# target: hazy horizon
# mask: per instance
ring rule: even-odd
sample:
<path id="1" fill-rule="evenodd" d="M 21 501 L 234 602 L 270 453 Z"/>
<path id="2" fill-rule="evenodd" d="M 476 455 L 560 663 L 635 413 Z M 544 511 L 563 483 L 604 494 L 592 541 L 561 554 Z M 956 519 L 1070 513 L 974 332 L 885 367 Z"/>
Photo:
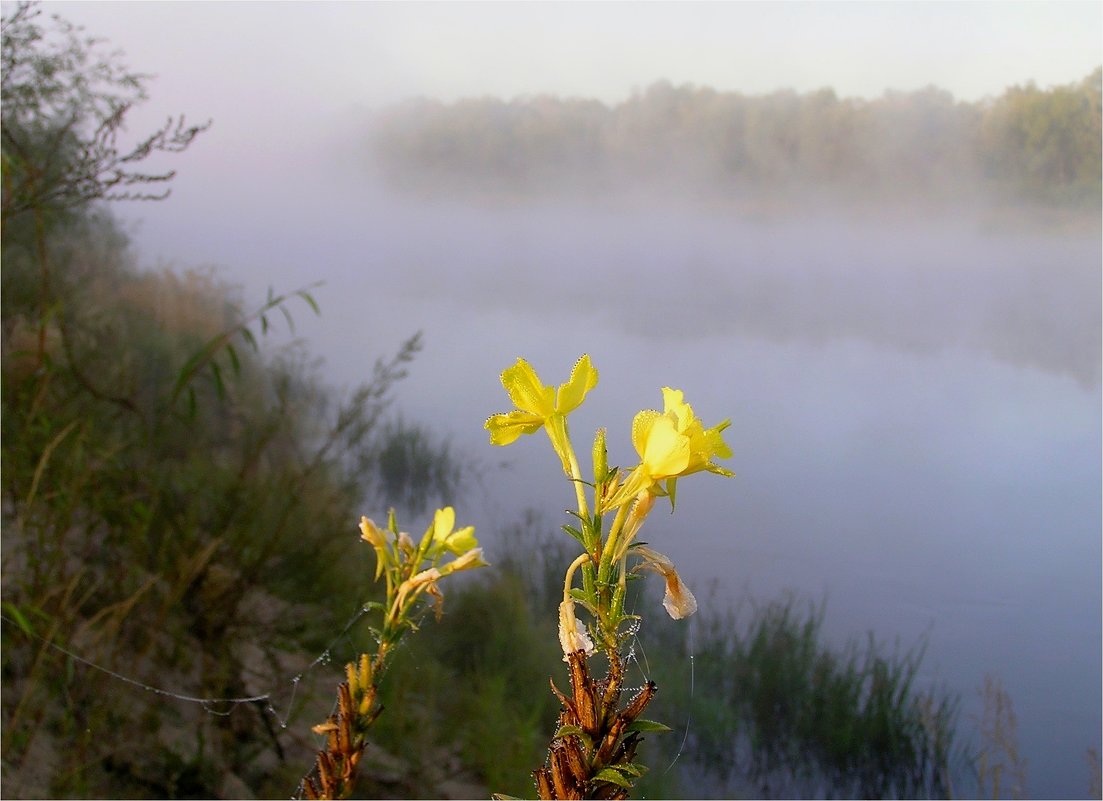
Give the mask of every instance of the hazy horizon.
<path id="1" fill-rule="evenodd" d="M 933 85 L 968 103 L 999 95 L 1011 86 L 1032 82 L 1043 88 L 1081 80 L 1102 62 L 1103 3 L 564 3 L 320 3 L 44 2 L 42 8 L 85 28 L 136 70 L 154 77 L 148 87 L 152 100 L 129 113 L 130 131 L 153 127 L 173 112 L 216 122 L 186 162 L 205 159 L 212 150 L 239 153 L 256 149 L 257 132 L 317 145 L 318 134 L 355 125 L 363 113 L 419 96 L 450 102 L 469 97 L 490 96 L 506 99 L 547 94 L 619 103 L 661 80 L 759 96 L 788 88 L 800 94 L 829 87 L 841 98 L 876 98 L 888 91 L 910 92 Z"/>

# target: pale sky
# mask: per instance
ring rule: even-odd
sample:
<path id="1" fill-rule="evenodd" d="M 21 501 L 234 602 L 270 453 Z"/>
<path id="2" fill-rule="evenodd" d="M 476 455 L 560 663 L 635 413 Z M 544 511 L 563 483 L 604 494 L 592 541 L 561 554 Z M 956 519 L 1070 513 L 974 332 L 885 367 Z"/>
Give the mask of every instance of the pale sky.
<path id="1" fill-rule="evenodd" d="M 380 3 L 354 2 L 48 2 L 43 4 L 123 49 L 132 67 L 159 75 L 152 94 L 175 106 L 201 107 L 248 94 L 259 100 L 306 96 L 331 104 L 375 106 L 419 94 L 451 99 L 486 94 L 507 98 L 540 93 L 593 97 L 614 103 L 662 78 L 755 95 L 789 87 L 802 92 L 830 86 L 841 96 L 877 97 L 886 89 L 914 90 L 933 83 L 968 101 L 1001 93 L 1007 86 L 1032 80 L 1043 87 L 1080 79 L 1103 61 L 1103 2 L 819 2 L 661 3 L 612 2 Z"/>

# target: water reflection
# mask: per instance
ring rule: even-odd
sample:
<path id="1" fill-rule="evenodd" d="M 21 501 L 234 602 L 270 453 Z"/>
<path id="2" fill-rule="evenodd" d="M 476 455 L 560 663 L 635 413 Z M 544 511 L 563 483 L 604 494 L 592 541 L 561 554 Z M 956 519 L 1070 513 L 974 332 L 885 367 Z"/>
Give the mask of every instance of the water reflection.
<path id="1" fill-rule="evenodd" d="M 1098 236 L 1006 235 L 979 232 L 974 225 L 950 221 L 860 222 L 840 215 L 754 224 L 722 214 L 637 208 L 631 213 L 536 209 L 490 214 L 459 208 L 446 211 L 447 224 L 421 209 L 414 229 L 434 232 L 428 240 L 418 235 L 398 267 L 403 292 L 415 297 L 450 296 L 480 310 L 531 307 L 539 313 L 603 318 L 642 338 L 695 340 L 716 336 L 748 336 L 776 341 L 824 342 L 852 337 L 914 353 L 954 346 L 976 349 L 1003 361 L 1073 376 L 1088 388 L 1100 383 L 1100 274 Z"/>

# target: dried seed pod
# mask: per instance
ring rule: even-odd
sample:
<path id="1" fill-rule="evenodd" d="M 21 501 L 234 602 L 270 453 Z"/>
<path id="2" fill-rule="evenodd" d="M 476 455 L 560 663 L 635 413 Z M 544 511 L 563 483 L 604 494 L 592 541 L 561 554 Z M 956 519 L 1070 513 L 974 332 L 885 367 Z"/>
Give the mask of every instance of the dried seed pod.
<path id="1" fill-rule="evenodd" d="M 552 780 L 557 799 L 582 799 L 581 789 L 574 779 L 566 752 L 566 748 L 561 741 L 557 741 L 552 745 L 551 754 L 551 766 Z"/>
<path id="2" fill-rule="evenodd" d="M 556 798 L 552 785 L 551 778 L 549 771 L 546 767 L 542 767 L 533 772 L 534 779 L 536 783 L 538 797 L 547 801 Z"/>
<path id="3" fill-rule="evenodd" d="M 563 739 L 568 766 L 576 784 L 583 787 L 589 779 L 589 771 L 579 738 L 575 735 Z"/>
<path id="4" fill-rule="evenodd" d="M 582 725 L 576 708 L 573 702 L 563 693 L 558 689 L 553 680 L 550 680 L 550 685 L 553 692 L 563 706 L 564 710 L 560 717 L 559 725 Z"/>
<path id="5" fill-rule="evenodd" d="M 570 654 L 569 667 L 575 708 L 581 728 L 593 737 L 598 735 L 600 731 L 601 717 L 597 705 L 593 683 L 588 671 L 584 655 L 580 651 Z"/>
<path id="6" fill-rule="evenodd" d="M 602 767 L 609 764 L 609 761 L 613 754 L 627 724 L 623 717 L 618 717 L 607 731 L 600 744 L 595 754 L 593 762 L 598 767 Z"/>
<path id="7" fill-rule="evenodd" d="M 648 681 L 646 685 L 632 698 L 621 715 L 630 723 L 636 720 L 642 713 L 654 695 L 657 691 L 657 685 L 652 681 Z"/>
<path id="8" fill-rule="evenodd" d="M 637 747 L 641 739 L 639 732 L 630 732 L 624 739 L 621 745 L 615 753 L 612 760 L 613 764 L 622 764 L 634 761 Z"/>
<path id="9" fill-rule="evenodd" d="M 350 686 L 347 682 L 342 682 L 338 687 L 338 698 L 340 715 L 345 718 L 350 719 L 354 716 L 355 708 L 352 702 Z"/>
<path id="10" fill-rule="evenodd" d="M 342 756 L 346 756 L 352 751 L 352 739 L 350 729 L 350 720 L 346 717 L 341 717 L 336 734 L 336 746 L 331 749 L 336 755 Z"/>
<path id="11" fill-rule="evenodd" d="M 321 795 L 327 798 L 333 798 L 335 794 L 335 780 L 332 761 L 327 753 L 321 751 L 317 758 L 317 766 L 318 774 L 321 785 Z"/>

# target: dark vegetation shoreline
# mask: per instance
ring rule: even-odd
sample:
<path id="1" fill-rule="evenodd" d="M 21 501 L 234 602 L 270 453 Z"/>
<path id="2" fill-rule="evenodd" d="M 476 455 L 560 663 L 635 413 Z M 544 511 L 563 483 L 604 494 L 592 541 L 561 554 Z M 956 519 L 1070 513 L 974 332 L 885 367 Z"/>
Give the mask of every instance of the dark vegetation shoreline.
<path id="1" fill-rule="evenodd" d="M 1000 206 L 1011 204 L 1098 212 L 1101 201 L 1100 112 L 1101 68 L 1076 83 L 1042 89 L 1031 84 L 1011 87 L 998 97 L 968 104 L 933 86 L 916 92 L 889 92 L 877 99 L 838 98 L 830 88 L 800 95 L 788 90 L 758 97 L 662 81 L 618 104 L 545 96 L 512 99 L 472 98 L 447 104 L 422 98 L 381 110 L 370 125 L 366 144 L 391 187 L 404 191 L 488 198 L 590 197 L 635 192 L 711 202 L 728 200 L 803 205 L 809 196 L 872 204 Z"/>

